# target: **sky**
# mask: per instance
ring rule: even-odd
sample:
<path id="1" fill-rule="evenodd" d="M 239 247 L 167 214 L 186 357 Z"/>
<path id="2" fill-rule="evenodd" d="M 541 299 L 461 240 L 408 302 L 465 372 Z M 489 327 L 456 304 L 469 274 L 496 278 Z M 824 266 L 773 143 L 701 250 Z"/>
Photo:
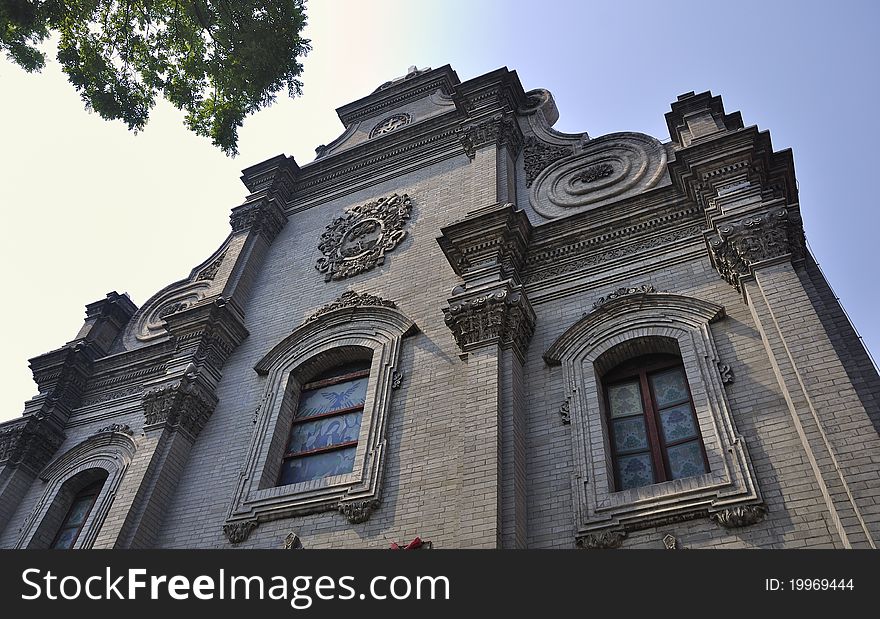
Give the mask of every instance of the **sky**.
<path id="1" fill-rule="evenodd" d="M 0 263 L 3 275 L 0 321 L 5 331 L 0 359 L 0 421 L 20 416 L 25 401 L 37 393 L 26 360 L 59 347 L 74 338 L 84 319 L 84 306 L 111 291 L 127 292 L 138 305 L 206 259 L 229 234 L 228 213 L 248 193 L 239 180 L 240 170 L 278 154 L 293 155 L 300 165 L 313 161 L 315 147 L 333 141 L 343 130 L 334 109 L 371 93 L 379 84 L 404 74 L 411 65 L 436 68 L 449 63 L 463 81 L 503 66 L 516 70 L 525 89 L 544 88 L 552 91 L 561 116 L 554 128 L 564 132 L 587 132 L 593 137 L 617 131 L 638 131 L 668 140 L 664 116 L 677 95 L 691 91 L 722 95 L 726 112 L 741 111 L 745 124 L 770 130 L 775 150 L 793 149 L 803 219 L 809 246 L 871 352 L 880 353 L 879 287 L 863 279 L 879 267 L 876 248 L 880 219 L 874 186 L 880 130 L 874 107 L 880 98 L 880 36 L 880 2 L 742 1 L 727 3 L 700 1 L 422 1 L 310 0 L 306 33 L 314 48 L 304 60 L 304 96 L 291 101 L 282 95 L 275 105 L 248 118 L 240 132 L 239 156 L 231 159 L 183 126 L 183 114 L 160 100 L 145 130 L 135 136 L 120 122 L 108 122 L 87 111 L 53 58 L 40 74 L 29 74 L 0 58 L 0 201 L 3 217 Z"/>

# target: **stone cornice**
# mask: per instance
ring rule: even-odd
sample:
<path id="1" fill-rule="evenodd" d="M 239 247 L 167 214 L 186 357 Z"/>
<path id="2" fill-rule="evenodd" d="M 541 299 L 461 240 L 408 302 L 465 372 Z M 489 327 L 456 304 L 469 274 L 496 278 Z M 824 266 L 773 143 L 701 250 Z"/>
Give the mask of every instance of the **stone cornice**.
<path id="1" fill-rule="evenodd" d="M 496 281 L 511 278 L 518 282 L 524 266 L 533 228 L 524 211 L 516 209 L 514 204 L 495 204 L 471 213 L 464 219 L 442 228 L 437 240 L 455 273 L 463 278 L 466 283 L 479 283 L 487 277 L 493 277 Z"/>
<path id="2" fill-rule="evenodd" d="M 400 80 L 381 86 L 371 94 L 337 109 L 337 114 L 343 125 L 347 127 L 363 119 L 380 115 L 384 111 L 394 109 L 410 101 L 421 98 L 439 90 L 444 94 L 451 95 L 460 83 L 458 76 L 448 64 L 436 69 L 418 74 L 410 79 Z"/>

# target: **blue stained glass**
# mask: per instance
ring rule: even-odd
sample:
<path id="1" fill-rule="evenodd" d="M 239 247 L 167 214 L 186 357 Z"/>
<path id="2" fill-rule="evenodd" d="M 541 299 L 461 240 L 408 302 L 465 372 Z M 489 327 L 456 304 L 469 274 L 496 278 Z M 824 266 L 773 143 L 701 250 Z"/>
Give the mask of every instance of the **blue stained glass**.
<path id="1" fill-rule="evenodd" d="M 62 530 L 52 547 L 58 549 L 67 549 L 71 548 L 79 530 L 78 526 L 73 528 L 69 528 Z"/>
<path id="2" fill-rule="evenodd" d="M 615 385 L 608 387 L 608 398 L 612 417 L 619 417 L 639 414 L 643 413 L 641 396 L 641 392 L 638 381 L 632 381 Z"/>
<path id="3" fill-rule="evenodd" d="M 659 412 L 665 443 L 671 443 L 694 437 L 697 435 L 697 429 L 690 403 L 680 405 Z"/>
<path id="4" fill-rule="evenodd" d="M 355 458 L 356 447 L 342 449 L 289 459 L 283 462 L 280 485 L 285 485 L 314 480 L 333 475 L 338 475 L 352 472 Z"/>
<path id="5" fill-rule="evenodd" d="M 653 466 L 650 454 L 646 453 L 619 457 L 617 462 L 620 482 L 620 490 L 649 485 L 654 483 L 654 477 Z"/>
<path id="6" fill-rule="evenodd" d="M 670 467 L 670 475 L 672 479 L 679 479 L 707 473 L 699 441 L 691 441 L 667 449 L 667 453 Z"/>
<path id="7" fill-rule="evenodd" d="M 648 441 L 645 426 L 644 417 L 630 417 L 613 420 L 613 430 L 615 453 L 621 453 L 643 450 L 648 448 Z"/>
<path id="8" fill-rule="evenodd" d="M 651 375 L 650 378 L 658 407 L 661 408 L 689 399 L 684 373 L 681 368 L 676 368 Z"/>
<path id="9" fill-rule="evenodd" d="M 366 377 L 327 386 L 303 391 L 300 397 L 296 418 L 308 417 L 343 409 L 358 406 L 364 406 L 368 381 L 368 377 Z"/>
<path id="10" fill-rule="evenodd" d="M 335 445 L 351 441 L 358 441 L 362 412 L 355 412 L 294 424 L 292 428 L 289 452 L 301 452 Z"/>
<path id="11" fill-rule="evenodd" d="M 78 499 L 73 505 L 70 512 L 65 526 L 77 526 L 81 525 L 91 506 L 93 499 L 92 495 Z"/>

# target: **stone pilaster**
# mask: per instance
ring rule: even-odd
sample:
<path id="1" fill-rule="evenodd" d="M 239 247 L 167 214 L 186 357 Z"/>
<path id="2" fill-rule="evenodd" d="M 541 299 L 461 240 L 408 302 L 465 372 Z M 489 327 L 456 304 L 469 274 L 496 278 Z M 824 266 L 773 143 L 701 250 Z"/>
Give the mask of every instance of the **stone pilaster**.
<path id="1" fill-rule="evenodd" d="M 535 324 L 535 314 L 519 280 L 531 233 L 531 227 L 524 213 L 510 204 L 496 204 L 468 215 L 464 220 L 443 228 L 439 243 L 456 273 L 462 277 L 464 283 L 456 287 L 444 312 L 445 320 L 467 364 L 471 392 L 481 394 L 472 405 L 461 411 L 463 427 L 467 427 L 460 454 L 462 470 L 467 472 L 462 482 L 459 498 L 462 514 L 475 513 L 496 514 L 473 528 L 462 521 L 464 536 L 460 541 L 463 547 L 524 547 L 526 543 L 525 404 L 521 388 L 523 381 L 522 366 Z"/>
<path id="2" fill-rule="evenodd" d="M 719 96 L 687 94 L 674 103 L 667 119 L 671 136 L 677 147 L 676 159 L 669 167 L 673 181 L 704 210 L 705 220 L 704 234 L 709 260 L 723 279 L 740 291 L 750 309 L 801 444 L 802 458 L 808 463 L 825 504 L 830 525 L 840 547 L 875 547 L 880 535 L 880 516 L 872 498 L 863 488 L 864 473 L 855 464 L 859 451 L 880 451 L 880 440 L 804 285 L 805 239 L 799 208 L 793 162 L 790 151 L 773 152 L 769 134 L 743 125 L 739 114 L 725 114 Z M 743 512 L 721 513 L 712 517 L 722 526 L 745 526 L 764 516 L 764 506 L 756 505 Z M 837 395 L 829 401 L 829 390 Z"/>

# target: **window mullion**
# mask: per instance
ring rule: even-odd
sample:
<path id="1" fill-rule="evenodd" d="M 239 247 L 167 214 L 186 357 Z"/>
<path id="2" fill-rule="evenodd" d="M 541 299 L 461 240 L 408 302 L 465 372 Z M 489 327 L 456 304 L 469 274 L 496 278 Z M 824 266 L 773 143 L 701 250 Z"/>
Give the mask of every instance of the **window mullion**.
<path id="1" fill-rule="evenodd" d="M 650 388 L 645 371 L 640 371 L 639 376 L 643 405 L 651 449 L 656 475 L 656 482 L 660 482 L 668 480 L 667 469 L 661 443 L 657 417 Z"/>

